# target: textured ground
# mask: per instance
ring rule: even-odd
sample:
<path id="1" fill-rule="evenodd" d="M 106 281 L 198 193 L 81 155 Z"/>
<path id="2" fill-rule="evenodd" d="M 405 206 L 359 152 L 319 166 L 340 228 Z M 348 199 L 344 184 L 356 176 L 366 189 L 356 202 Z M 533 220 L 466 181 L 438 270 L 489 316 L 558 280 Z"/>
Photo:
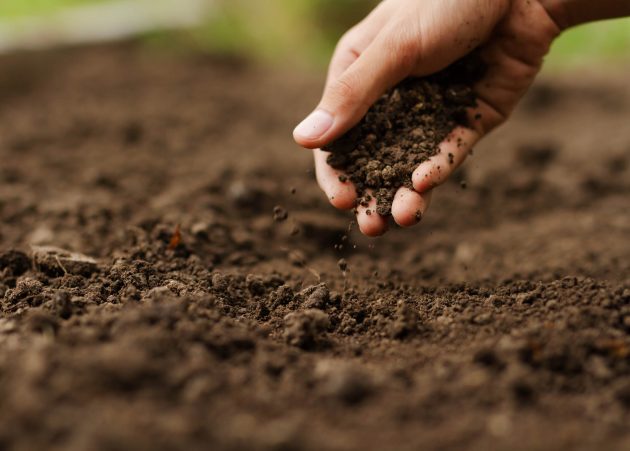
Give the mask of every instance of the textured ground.
<path id="1" fill-rule="evenodd" d="M 483 143 L 452 182 L 440 188 L 422 226 L 373 241 L 348 230 L 350 218 L 328 206 L 312 178 L 310 155 L 291 144 L 290 129 L 318 98 L 320 83 L 315 77 L 211 57 L 165 55 L 125 46 L 3 57 L 0 80 L 0 450 L 323 449 L 628 449 L 630 445 L 630 144 L 630 90 L 625 73 L 543 78 L 509 124 Z M 286 221 L 273 221 L 275 205 L 290 212 Z"/>

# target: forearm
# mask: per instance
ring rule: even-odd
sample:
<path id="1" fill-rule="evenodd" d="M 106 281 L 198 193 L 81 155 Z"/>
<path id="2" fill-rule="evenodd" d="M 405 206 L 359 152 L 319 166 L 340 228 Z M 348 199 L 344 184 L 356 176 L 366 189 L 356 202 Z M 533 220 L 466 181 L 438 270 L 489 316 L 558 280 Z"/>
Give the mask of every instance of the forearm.
<path id="1" fill-rule="evenodd" d="M 630 0 L 540 0 L 551 16 L 558 24 L 563 29 L 589 22 L 600 20 L 630 16 Z"/>

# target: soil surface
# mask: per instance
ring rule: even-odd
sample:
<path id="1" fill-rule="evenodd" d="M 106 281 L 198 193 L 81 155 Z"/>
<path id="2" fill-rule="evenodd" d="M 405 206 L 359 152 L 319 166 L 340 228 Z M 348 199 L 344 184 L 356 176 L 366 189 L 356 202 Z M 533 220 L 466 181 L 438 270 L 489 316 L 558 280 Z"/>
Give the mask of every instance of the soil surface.
<path id="1" fill-rule="evenodd" d="M 439 144 L 446 140 L 457 125 L 468 126 L 467 109 L 476 106 L 473 86 L 481 77 L 486 70 L 476 51 L 438 73 L 424 78 L 407 78 L 380 98 L 370 109 L 361 122 L 336 141 L 323 149 L 331 152 L 327 163 L 345 174 L 339 177 L 344 181 L 348 179 L 353 182 L 358 194 L 357 204 L 367 207 L 371 198 L 376 197 L 376 213 L 385 216 L 389 215 L 396 191 L 403 186 L 413 190 L 411 181 L 413 172 L 420 164 L 439 152 Z"/>
<path id="2" fill-rule="evenodd" d="M 348 226 L 349 217 L 329 206 L 313 180 L 311 155 L 292 144 L 290 130 L 317 100 L 322 82 L 297 72 L 269 70 L 243 61 L 198 55 L 175 55 L 124 45 L 2 57 L 0 81 L 0 450 L 138 450 L 267 449 L 285 450 L 426 449 L 628 449 L 630 445 L 630 128 L 630 91 L 626 73 L 542 78 L 510 123 L 486 139 L 452 181 L 439 188 L 421 228 L 395 231 L 378 240 L 368 240 Z"/>

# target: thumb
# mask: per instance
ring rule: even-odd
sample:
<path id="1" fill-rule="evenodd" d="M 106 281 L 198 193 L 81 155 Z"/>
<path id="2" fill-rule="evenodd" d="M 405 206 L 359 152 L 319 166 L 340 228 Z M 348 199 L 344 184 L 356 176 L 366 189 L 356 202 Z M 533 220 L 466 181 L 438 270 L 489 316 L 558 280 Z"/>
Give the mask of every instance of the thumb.
<path id="1" fill-rule="evenodd" d="M 359 122 L 373 103 L 388 89 L 409 75 L 419 59 L 420 46 L 411 40 L 400 39 L 400 33 L 388 33 L 383 30 L 354 63 L 337 78 L 330 81 L 326 87 L 322 98 L 317 108 L 295 128 L 293 135 L 296 142 L 306 148 L 319 148 L 333 141 Z"/>

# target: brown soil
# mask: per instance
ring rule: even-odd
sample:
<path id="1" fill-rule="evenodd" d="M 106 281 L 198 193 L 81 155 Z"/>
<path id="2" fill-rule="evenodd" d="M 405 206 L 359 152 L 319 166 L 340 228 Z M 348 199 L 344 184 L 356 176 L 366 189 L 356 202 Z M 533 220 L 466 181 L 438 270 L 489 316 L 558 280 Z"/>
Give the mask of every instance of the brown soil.
<path id="1" fill-rule="evenodd" d="M 439 152 L 439 146 L 457 125 L 468 125 L 466 110 L 476 105 L 473 85 L 483 75 L 484 67 L 477 53 L 473 53 L 438 73 L 427 77 L 406 79 L 380 98 L 370 109 L 361 122 L 339 139 L 323 149 L 331 152 L 327 162 L 333 167 L 343 171 L 342 181 L 349 179 L 355 186 L 358 196 L 357 204 L 367 207 L 373 195 L 377 200 L 376 213 L 385 216 L 390 214 L 393 199 L 397 189 L 403 186 L 413 189 L 411 182 L 413 172 L 417 166 Z"/>
<path id="2" fill-rule="evenodd" d="M 630 445 L 630 222 L 629 131 L 630 95 L 626 74 L 551 78 L 541 82 L 510 123 L 486 140 L 455 178 L 440 189 L 423 226 L 372 241 L 347 228 L 347 216 L 332 209 L 313 181 L 311 156 L 291 143 L 290 129 L 318 98 L 320 83 L 301 74 L 272 71 L 242 62 L 197 55 L 181 56 L 149 52 L 128 45 L 3 57 L 0 85 L 0 449 L 34 450 L 359 449 L 627 449 Z"/>

